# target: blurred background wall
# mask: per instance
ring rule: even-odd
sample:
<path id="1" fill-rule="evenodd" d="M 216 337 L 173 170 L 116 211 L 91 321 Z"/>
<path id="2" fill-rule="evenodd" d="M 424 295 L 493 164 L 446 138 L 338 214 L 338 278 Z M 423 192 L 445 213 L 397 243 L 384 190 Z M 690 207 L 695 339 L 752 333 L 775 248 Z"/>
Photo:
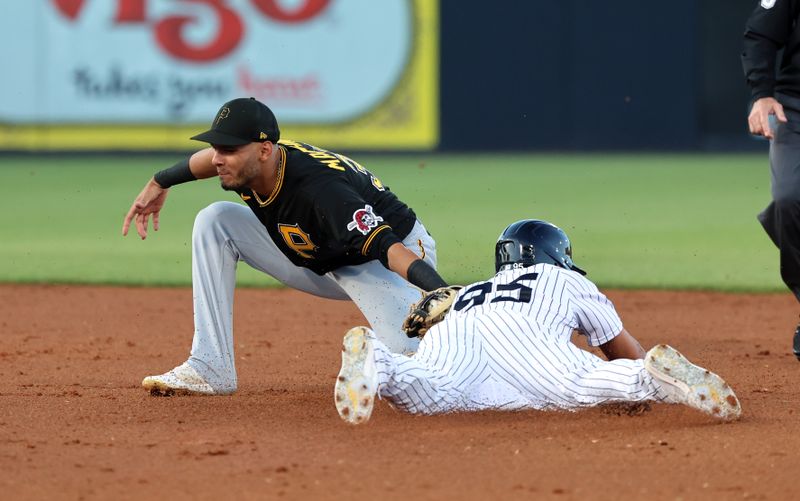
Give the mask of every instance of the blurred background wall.
<path id="1" fill-rule="evenodd" d="M 545 1 L 415 0 L 32 0 L 7 4 L 9 11 L 0 21 L 4 39 L 0 52 L 7 70 L 0 84 L 0 151 L 170 151 L 196 148 L 187 137 L 206 125 L 223 101 L 243 95 L 259 97 L 275 110 L 286 136 L 334 148 L 381 151 L 443 151 L 638 150 L 717 151 L 757 149 L 760 143 L 746 134 L 747 93 L 739 60 L 744 22 L 758 0 L 674 0 L 667 2 L 572 0 Z"/>
<path id="2" fill-rule="evenodd" d="M 490 9 L 478 0 L 442 0 L 441 60 L 442 148 L 450 150 L 511 149 L 713 150 L 750 148 L 756 143 L 746 135 L 747 93 L 739 59 L 745 20 L 757 4 L 756 0 L 673 0 L 666 2 L 569 0 L 516 2 L 509 0 L 494 1 Z"/>

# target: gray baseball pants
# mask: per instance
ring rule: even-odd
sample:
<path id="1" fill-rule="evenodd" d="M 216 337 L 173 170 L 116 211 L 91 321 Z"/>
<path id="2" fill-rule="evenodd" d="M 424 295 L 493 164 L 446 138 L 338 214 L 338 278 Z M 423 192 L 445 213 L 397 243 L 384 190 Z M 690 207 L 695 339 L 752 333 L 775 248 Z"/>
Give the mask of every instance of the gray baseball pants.
<path id="1" fill-rule="evenodd" d="M 233 303 L 237 262 L 241 261 L 293 288 L 321 297 L 355 302 L 380 339 L 391 350 L 398 352 L 416 351 L 418 339 L 409 339 L 400 328 L 411 304 L 423 297 L 420 290 L 376 260 L 359 265 L 343 267 L 321 276 L 307 269 L 294 265 L 276 246 L 262 224 L 247 206 L 231 202 L 217 202 L 198 212 L 193 229 L 192 268 L 195 329 L 189 364 L 218 392 L 229 393 L 237 389 L 233 336 Z M 403 240 L 403 244 L 436 268 L 435 242 L 418 220 L 409 235 Z M 265 325 L 269 325 L 269 316 L 281 314 L 264 306 Z M 337 341 L 343 333 L 331 332 Z"/>

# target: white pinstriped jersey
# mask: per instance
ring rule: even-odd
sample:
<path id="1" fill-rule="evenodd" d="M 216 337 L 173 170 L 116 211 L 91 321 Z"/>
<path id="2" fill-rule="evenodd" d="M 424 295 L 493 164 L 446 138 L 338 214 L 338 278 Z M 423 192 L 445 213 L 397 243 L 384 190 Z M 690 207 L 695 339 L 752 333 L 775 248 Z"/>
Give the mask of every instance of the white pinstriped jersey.
<path id="1" fill-rule="evenodd" d="M 615 401 L 635 401 L 662 398 L 641 360 L 604 360 L 574 345 L 570 338 L 574 329 L 586 336 L 590 345 L 597 346 L 609 341 L 622 331 L 622 323 L 612 304 L 593 283 L 578 273 L 547 264 L 538 264 L 530 267 L 503 270 L 489 280 L 469 285 L 460 291 L 448 315 L 425 335 L 416 354 L 411 357 L 389 353 L 379 341 L 375 343 L 380 395 L 407 412 L 430 414 L 457 410 L 574 408 Z"/>
<path id="2" fill-rule="evenodd" d="M 475 283 L 461 290 L 453 306 L 449 316 L 481 316 L 491 312 L 513 312 L 528 319 L 549 335 L 566 342 L 570 340 L 572 331 L 576 330 L 587 336 L 590 345 L 597 346 L 610 340 L 622 331 L 622 323 L 612 304 L 593 283 L 578 273 L 547 264 L 540 264 L 529 267 L 502 270 L 489 281 Z"/>

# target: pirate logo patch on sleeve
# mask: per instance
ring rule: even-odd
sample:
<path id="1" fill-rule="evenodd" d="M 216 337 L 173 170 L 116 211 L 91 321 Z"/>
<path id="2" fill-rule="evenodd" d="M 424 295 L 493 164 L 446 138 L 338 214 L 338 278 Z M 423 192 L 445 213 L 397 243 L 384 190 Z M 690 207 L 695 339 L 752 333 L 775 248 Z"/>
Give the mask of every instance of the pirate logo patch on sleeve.
<path id="1" fill-rule="evenodd" d="M 348 232 L 356 229 L 364 235 L 366 235 L 374 228 L 378 226 L 378 223 L 384 221 L 384 219 L 373 212 L 373 208 L 369 205 L 365 205 L 363 209 L 356 210 L 353 214 L 353 220 L 347 226 Z"/>

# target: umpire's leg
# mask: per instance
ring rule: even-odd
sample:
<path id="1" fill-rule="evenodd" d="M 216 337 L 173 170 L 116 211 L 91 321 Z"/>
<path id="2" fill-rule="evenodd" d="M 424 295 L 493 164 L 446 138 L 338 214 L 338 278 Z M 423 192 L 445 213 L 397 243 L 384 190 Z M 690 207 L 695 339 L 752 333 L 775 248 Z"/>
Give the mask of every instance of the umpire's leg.
<path id="1" fill-rule="evenodd" d="M 785 124 L 777 122 L 775 129 L 775 138 L 771 141 L 770 150 L 771 185 L 773 200 L 758 217 L 766 232 L 778 248 L 780 256 L 780 273 L 784 282 L 800 302 L 800 112 L 786 107 L 789 123 Z M 800 356 L 800 333 L 796 332 L 794 342 L 795 355 Z"/>

